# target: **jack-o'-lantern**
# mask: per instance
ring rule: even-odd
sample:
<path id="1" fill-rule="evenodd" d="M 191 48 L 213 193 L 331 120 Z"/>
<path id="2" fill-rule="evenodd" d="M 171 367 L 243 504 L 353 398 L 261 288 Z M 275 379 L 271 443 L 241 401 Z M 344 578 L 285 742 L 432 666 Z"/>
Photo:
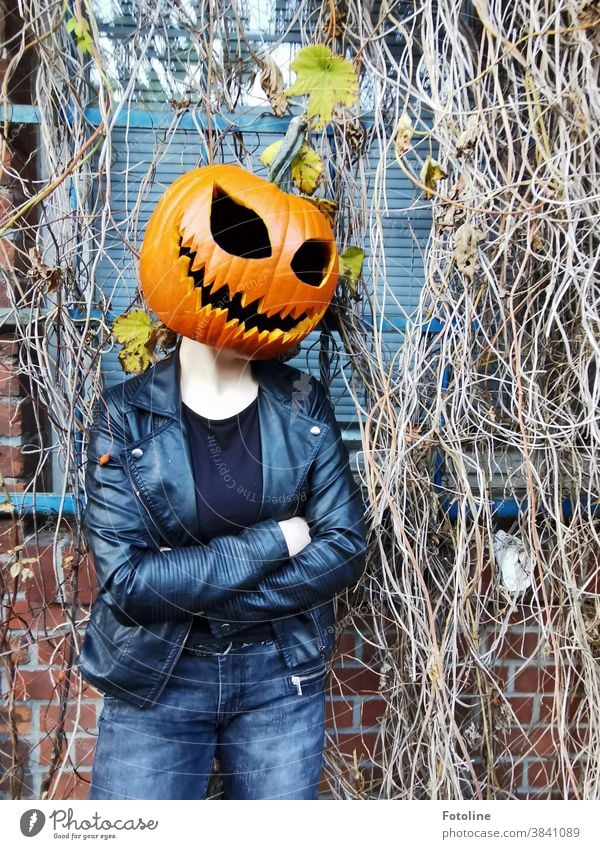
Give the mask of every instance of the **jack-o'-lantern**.
<path id="1" fill-rule="evenodd" d="M 234 165 L 203 166 L 180 177 L 167 189 L 150 218 L 141 250 L 140 273 L 142 288 L 149 307 L 173 331 L 219 349 L 229 349 L 249 359 L 268 359 L 295 347 L 319 322 L 329 305 L 337 283 L 339 259 L 332 231 L 323 214 L 310 202 L 282 191 L 277 186 Z"/>

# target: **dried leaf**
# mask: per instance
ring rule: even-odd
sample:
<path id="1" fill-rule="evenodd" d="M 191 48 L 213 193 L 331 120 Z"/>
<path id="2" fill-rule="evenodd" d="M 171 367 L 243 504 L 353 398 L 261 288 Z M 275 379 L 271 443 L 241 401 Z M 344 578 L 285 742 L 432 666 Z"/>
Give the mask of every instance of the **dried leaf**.
<path id="1" fill-rule="evenodd" d="M 19 575 L 21 571 L 21 564 L 18 562 L 13 564 L 10 568 L 10 576 L 14 578 L 19 576 Z"/>
<path id="2" fill-rule="evenodd" d="M 432 198 L 435 192 L 437 182 L 447 176 L 446 172 L 442 168 L 440 164 L 430 156 L 427 156 L 420 173 L 420 180 L 425 186 L 424 192 L 425 198 Z"/>
<path id="3" fill-rule="evenodd" d="M 270 56 L 261 57 L 261 68 L 260 85 L 267 97 L 275 115 L 281 118 L 287 110 L 288 106 L 288 99 L 284 93 L 283 88 L 283 77 L 280 69 Z"/>
<path id="4" fill-rule="evenodd" d="M 357 76 L 352 63 L 343 57 L 335 55 L 327 46 L 322 44 L 305 47 L 300 50 L 290 66 L 297 74 L 294 84 L 286 90 L 285 95 L 310 94 L 307 111 L 308 117 L 314 120 L 315 129 L 323 129 L 331 119 L 336 104 L 354 105 L 357 101 L 359 92 Z"/>
<path id="5" fill-rule="evenodd" d="M 314 204 L 324 216 L 332 228 L 335 224 L 335 219 L 338 208 L 338 203 L 329 199 L 324 198 L 306 197 L 305 199 Z"/>
<path id="6" fill-rule="evenodd" d="M 33 284 L 44 288 L 48 292 L 53 292 L 57 290 L 63 278 L 63 273 L 60 268 L 48 266 L 41 261 L 41 254 L 38 248 L 30 248 L 29 255 L 31 265 L 27 272 L 27 276 L 31 279 Z"/>
<path id="7" fill-rule="evenodd" d="M 454 238 L 454 247 L 453 256 L 456 262 L 458 270 L 472 280 L 477 266 L 477 245 L 484 237 L 484 233 L 474 228 L 465 221 L 456 231 Z"/>
<path id="8" fill-rule="evenodd" d="M 471 115 L 468 120 L 466 128 L 459 136 L 456 146 L 456 152 L 459 156 L 473 147 L 477 139 L 478 134 L 479 120 L 478 115 Z"/>
<path id="9" fill-rule="evenodd" d="M 414 127 L 410 118 L 405 111 L 400 118 L 394 132 L 394 149 L 396 157 L 398 161 L 410 148 L 412 144 L 412 139 L 414 132 Z"/>

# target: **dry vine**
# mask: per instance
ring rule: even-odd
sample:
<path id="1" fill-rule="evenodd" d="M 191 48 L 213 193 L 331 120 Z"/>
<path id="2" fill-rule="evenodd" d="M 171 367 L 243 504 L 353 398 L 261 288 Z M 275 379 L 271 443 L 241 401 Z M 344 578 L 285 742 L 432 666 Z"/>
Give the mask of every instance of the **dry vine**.
<path id="1" fill-rule="evenodd" d="M 242 132 L 229 117 L 247 112 L 250 76 L 296 32 L 300 45 L 324 43 L 353 61 L 361 78 L 361 109 L 338 110 L 328 134 L 313 134 L 312 142 L 334 166 L 324 178 L 323 193 L 341 204 L 336 224 L 341 245 L 369 243 L 368 265 L 355 297 L 339 292 L 340 357 L 358 410 L 362 438 L 361 471 L 369 505 L 370 558 L 360 592 L 349 594 L 350 619 L 372 648 L 386 706 L 376 754 L 380 775 L 370 779 L 363 765 L 337 753 L 332 739 L 326 767 L 333 795 L 340 798 L 504 798 L 515 794 L 504 776 L 527 751 L 513 757 L 506 731 L 513 711 L 493 662 L 508 630 L 522 621 L 538 629 L 541 655 L 552 659 L 556 674 L 551 716 L 557 755 L 550 783 L 564 795 L 595 799 L 600 795 L 599 540 L 599 286 L 596 272 L 600 223 L 597 180 L 600 106 L 597 79 L 600 9 L 596 0 L 491 0 L 419 2 L 311 0 L 271 4 L 277 23 L 267 46 L 251 34 L 257 4 L 220 0 L 74 0 L 17 0 L 24 27 L 10 45 L 9 75 L 20 57 L 32 52 L 32 89 L 39 116 L 41 178 L 33 189 L 24 181 L 22 203 L 0 223 L 5 234 L 25 229 L 35 248 L 25 257 L 30 276 L 11 279 L 22 368 L 42 409 L 50 415 L 57 440 L 40 447 L 35 487 L 55 454 L 65 470 L 63 493 L 83 494 L 82 460 L 87 426 L 101 386 L 101 355 L 112 345 L 108 318 L 111 294 L 97 287 L 97 271 L 108 241 L 120 240 L 133 264 L 143 231 L 142 208 L 163 152 L 186 117 L 197 126 L 197 149 L 210 161 L 226 155 L 252 167 L 255 131 Z M 394 301 L 385 266 L 386 183 L 399 167 L 415 187 L 413 207 L 431 207 L 433 225 L 427 247 L 421 305 L 391 351 L 381 332 L 387 305 Z M 112 206 L 113 137 L 150 95 L 169 105 L 171 122 L 153 136 L 153 161 L 142 176 L 132 174 L 126 214 Z M 502 544 L 501 529 L 510 533 L 523 584 L 511 586 L 492 550 Z M 65 597 L 72 657 L 80 641 L 81 610 Z M 588 726 L 585 739 L 574 739 L 568 712 L 572 694 L 582 697 L 575 719 Z M 110 22 L 131 12 L 127 39 L 110 38 Z M 4 145 L 10 146 L 8 87 L 4 85 Z M 123 283 L 124 269 L 114 265 L 114 293 Z M 79 22 L 79 46 L 66 24 L 70 17 Z M 78 512 L 75 518 L 75 550 L 82 549 Z M 92 121 L 87 106 L 97 102 L 99 121 Z M 46 784 L 65 764 L 54 760 Z M 516 504 L 514 521 L 506 517 L 506 503 Z"/>

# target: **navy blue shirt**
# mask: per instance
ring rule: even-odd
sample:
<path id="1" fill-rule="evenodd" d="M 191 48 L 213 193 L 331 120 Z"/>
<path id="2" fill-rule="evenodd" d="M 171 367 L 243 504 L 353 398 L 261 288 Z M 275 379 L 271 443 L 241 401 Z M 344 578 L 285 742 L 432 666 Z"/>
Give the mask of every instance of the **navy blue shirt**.
<path id="1" fill-rule="evenodd" d="M 200 542 L 207 543 L 215 536 L 236 534 L 257 522 L 262 499 L 262 462 L 257 398 L 242 411 L 225 419 L 210 419 L 198 414 L 182 403 L 182 408 L 188 436 L 196 491 L 196 499 L 201 537 Z M 216 640 L 211 635 L 207 619 L 202 616 L 196 616 L 186 645 L 211 644 Z M 243 632 L 243 638 L 249 642 L 273 638 L 273 632 L 269 623 L 259 623 Z"/>
<path id="2" fill-rule="evenodd" d="M 224 419 L 212 420 L 198 414 L 182 403 L 188 436 L 196 489 L 196 502 L 201 532 L 201 542 L 207 543 L 215 536 L 236 534 L 257 522 L 262 499 L 262 470 L 258 402 L 257 397 L 252 403 L 239 413 Z"/>

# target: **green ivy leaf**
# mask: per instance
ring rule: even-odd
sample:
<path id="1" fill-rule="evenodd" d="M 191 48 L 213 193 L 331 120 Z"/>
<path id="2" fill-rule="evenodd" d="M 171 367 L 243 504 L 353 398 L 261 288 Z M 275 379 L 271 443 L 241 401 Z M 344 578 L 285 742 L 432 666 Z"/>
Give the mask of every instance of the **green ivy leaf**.
<path id="1" fill-rule="evenodd" d="M 286 96 L 310 94 L 307 112 L 309 118 L 314 120 L 315 129 L 323 129 L 332 117 L 334 108 L 337 104 L 352 105 L 357 102 L 359 90 L 357 77 L 353 66 L 346 58 L 336 55 L 325 45 L 316 45 L 306 47 L 300 50 L 290 66 L 298 75 L 292 86 L 285 91 Z"/>

